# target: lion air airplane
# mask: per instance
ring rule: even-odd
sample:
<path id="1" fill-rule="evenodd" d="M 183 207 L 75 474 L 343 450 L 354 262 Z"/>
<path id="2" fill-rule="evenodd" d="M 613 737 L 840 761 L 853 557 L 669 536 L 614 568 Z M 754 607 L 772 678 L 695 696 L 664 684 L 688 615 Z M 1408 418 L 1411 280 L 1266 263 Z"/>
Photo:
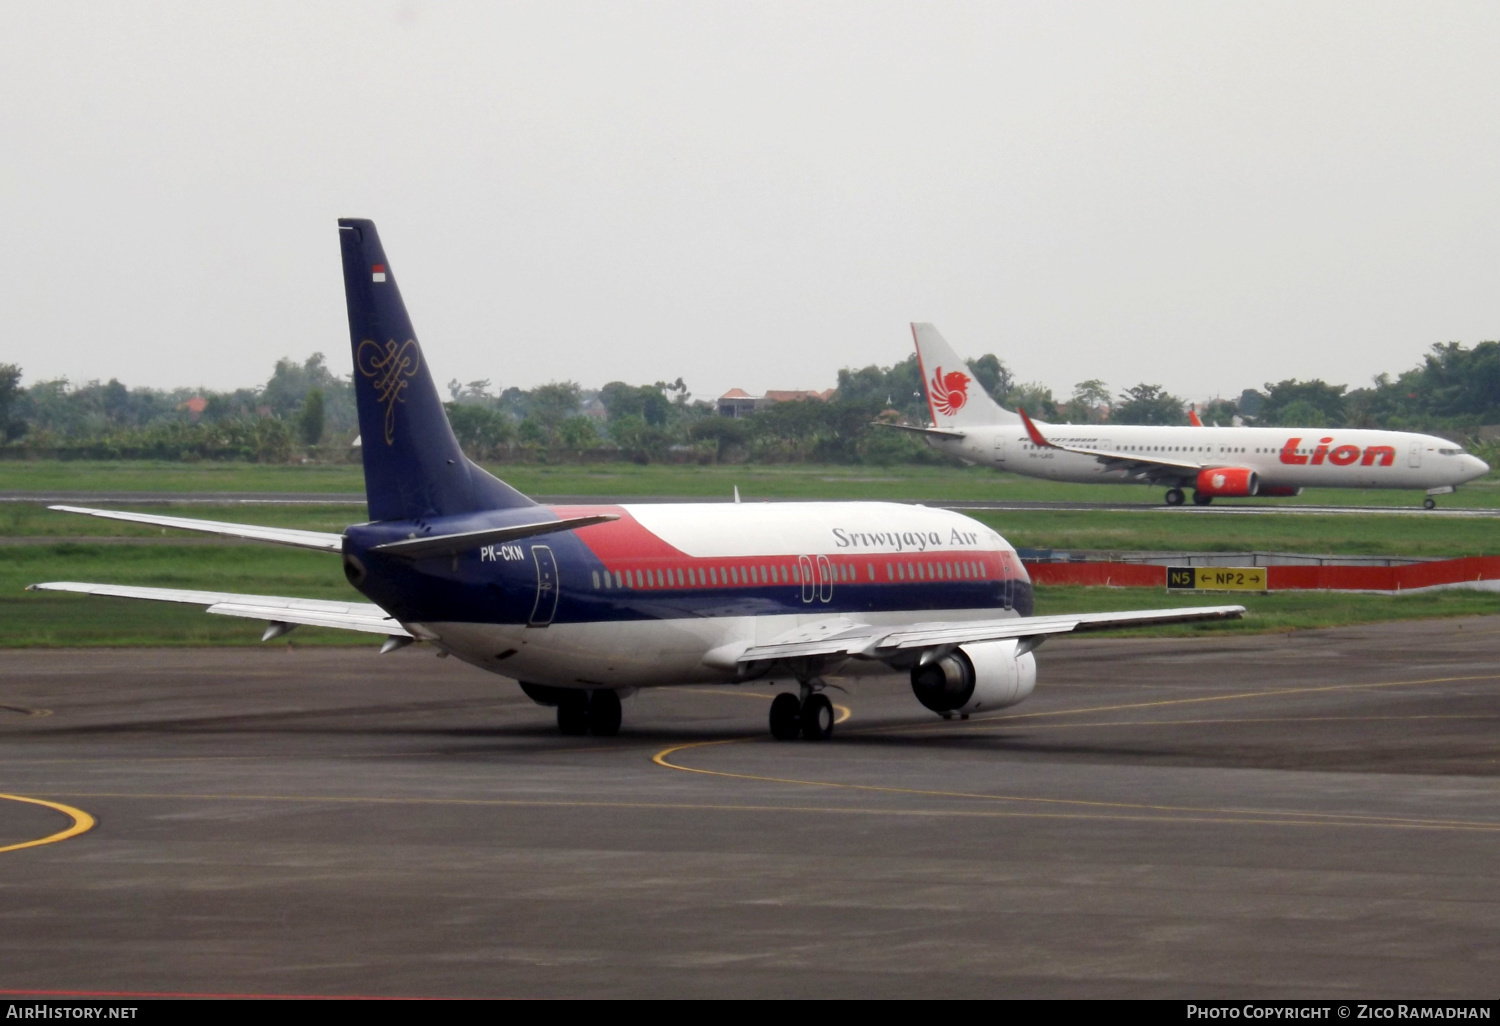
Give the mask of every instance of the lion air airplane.
<path id="1" fill-rule="evenodd" d="M 1428 435 L 1375 430 L 1232 427 L 1205 427 L 1194 411 L 1193 426 L 1053 425 L 1034 423 L 1023 410 L 1013 413 L 994 402 L 968 373 L 967 367 L 931 324 L 913 323 L 912 330 L 933 423 L 931 427 L 902 427 L 921 434 L 932 447 L 960 458 L 1024 475 L 1080 483 L 1165 484 L 1167 505 L 1182 505 L 1185 488 L 1192 487 L 1194 503 L 1207 506 L 1215 497 L 1292 496 L 1306 487 L 1426 489 L 1425 508 L 1434 508 L 1436 495 L 1455 492 L 1457 486 L 1487 474 L 1490 466 L 1447 439 Z"/>
<path id="2" fill-rule="evenodd" d="M 62 506 L 53 509 L 340 554 L 346 580 L 370 603 L 69 582 L 38 584 L 33 588 L 199 605 L 211 613 L 268 621 L 264 641 L 306 624 L 384 635 L 383 653 L 420 641 L 488 671 L 516 679 L 533 701 L 555 708 L 562 733 L 612 735 L 621 727 L 621 697 L 650 686 L 736 683 L 762 678 L 797 681 L 798 691 L 778 694 L 770 706 L 770 728 L 776 738 L 825 739 L 832 734 L 833 708 L 822 691 L 826 675 L 892 668 L 908 672 L 917 701 L 944 717 L 989 712 L 1025 699 L 1036 682 L 1033 649 L 1051 634 L 1239 617 L 1240 605 L 1032 617 L 1032 585 L 1013 548 L 991 528 L 954 512 L 899 503 L 827 503 L 541 506 L 472 463 L 460 451 L 372 221 L 338 221 L 370 521 L 336 534 Z"/>

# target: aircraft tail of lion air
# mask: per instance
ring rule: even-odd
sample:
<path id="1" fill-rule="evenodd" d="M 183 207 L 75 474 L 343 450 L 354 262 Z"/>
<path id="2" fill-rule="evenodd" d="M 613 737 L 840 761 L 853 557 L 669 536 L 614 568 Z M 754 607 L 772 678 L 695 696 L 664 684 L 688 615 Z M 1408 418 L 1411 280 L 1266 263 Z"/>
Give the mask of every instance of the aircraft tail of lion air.
<path id="1" fill-rule="evenodd" d="M 1164 487 L 1167 505 L 1182 505 L 1189 488 L 1195 504 L 1207 505 L 1217 498 L 1294 496 L 1307 487 L 1425 489 L 1424 508 L 1434 508 L 1437 497 L 1489 472 L 1489 466 L 1457 444 L 1437 436 L 1398 431 L 1283 427 L 1205 426 L 1195 410 L 1190 412 L 1190 426 L 1127 425 L 1123 424 L 1057 425 L 1033 422 L 1022 409 L 1013 414 L 989 398 L 931 324 L 911 325 L 932 415 L 932 426 L 887 425 L 921 434 L 931 447 L 966 460 L 1025 475 L 1078 483 L 1152 484 Z"/>
<path id="2" fill-rule="evenodd" d="M 770 703 L 770 732 L 779 739 L 830 737 L 834 712 L 822 690 L 830 678 L 867 672 L 904 672 L 920 705 L 945 717 L 988 713 L 1026 699 L 1036 682 L 1034 649 L 1049 636 L 1152 624 L 1233 618 L 1244 612 L 1239 605 L 1034 616 L 1031 582 L 1015 551 L 995 530 L 953 511 L 896 503 L 839 502 L 543 506 L 468 461 L 456 442 L 375 227 L 369 220 L 339 221 L 355 387 L 371 520 L 336 534 L 112 510 L 52 507 L 75 513 L 325 552 L 341 559 L 344 576 L 364 602 L 80 582 L 48 582 L 33 588 L 195 605 L 210 613 L 262 621 L 266 641 L 305 625 L 380 635 L 382 653 L 419 643 L 515 681 L 539 705 L 553 706 L 563 733 L 612 735 L 621 728 L 621 698 L 642 687 L 780 680 L 796 686 Z M 957 415 L 984 398 L 953 379 L 947 405 Z"/>
<path id="3" fill-rule="evenodd" d="M 972 375 L 967 365 L 954 351 L 931 323 L 913 323 L 911 326 L 924 387 L 934 426 L 940 429 L 951 429 L 993 424 L 1021 424 L 1019 416 L 996 403 Z"/>

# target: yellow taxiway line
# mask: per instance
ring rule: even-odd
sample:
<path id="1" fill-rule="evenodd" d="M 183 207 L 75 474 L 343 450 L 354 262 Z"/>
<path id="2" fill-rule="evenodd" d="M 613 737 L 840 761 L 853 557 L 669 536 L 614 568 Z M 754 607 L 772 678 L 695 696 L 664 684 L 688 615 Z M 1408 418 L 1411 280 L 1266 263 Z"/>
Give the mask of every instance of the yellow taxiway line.
<path id="1" fill-rule="evenodd" d="M 9 794 L 0 794 L 0 800 L 5 800 L 42 806 L 58 811 L 71 818 L 73 822 L 68 828 L 44 837 L 7 846 L 0 847 L 0 853 L 13 851 L 56 843 L 80 835 L 95 827 L 96 820 L 88 813 L 80 809 L 60 803 L 34 798 Z"/>

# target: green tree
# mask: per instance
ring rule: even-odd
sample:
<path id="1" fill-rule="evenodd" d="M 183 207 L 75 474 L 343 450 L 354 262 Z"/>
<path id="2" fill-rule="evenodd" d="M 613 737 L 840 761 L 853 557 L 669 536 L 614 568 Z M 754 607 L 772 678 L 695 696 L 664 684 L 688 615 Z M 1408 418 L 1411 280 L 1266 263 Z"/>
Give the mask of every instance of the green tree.
<path id="1" fill-rule="evenodd" d="M 631 414 L 610 420 L 608 430 L 610 436 L 624 453 L 637 462 L 644 463 L 657 456 L 666 448 L 669 440 L 665 431 L 648 423 L 641 414 Z"/>
<path id="2" fill-rule="evenodd" d="M 588 417 L 577 415 L 565 419 L 559 426 L 557 436 L 560 443 L 564 448 L 577 451 L 596 448 L 602 440 L 594 424 Z"/>
<path id="3" fill-rule="evenodd" d="M 1208 426 L 1231 426 L 1239 413 L 1235 403 L 1231 400 L 1215 398 L 1202 406 L 1198 411 L 1200 419 Z"/>
<path id="4" fill-rule="evenodd" d="M 977 359 L 968 360 L 967 364 L 974 377 L 997 403 L 1005 405 L 1015 385 L 1012 373 L 1004 363 L 993 354 L 985 354 Z"/>
<path id="5" fill-rule="evenodd" d="M 17 364 L 0 364 L 0 432 L 6 440 L 17 437 L 24 432 L 25 424 L 13 415 L 21 394 L 20 383 L 22 375 L 22 369 Z"/>
<path id="6" fill-rule="evenodd" d="M 872 401 L 878 403 L 880 408 L 894 408 L 909 420 L 925 422 L 928 416 L 926 396 L 917 359 L 914 353 L 905 360 L 888 368 L 871 365 L 859 369 L 843 368 L 838 373 L 837 397 L 842 401 Z"/>
<path id="7" fill-rule="evenodd" d="M 647 424 L 657 427 L 664 427 L 673 414 L 673 403 L 664 392 L 669 386 L 662 382 L 652 385 L 632 386 L 620 381 L 612 381 L 600 388 L 599 399 L 604 406 L 610 420 L 632 416 L 640 416 Z M 679 378 L 675 384 L 681 386 L 683 381 Z"/>
<path id="8" fill-rule="evenodd" d="M 1328 384 L 1320 379 L 1305 381 L 1287 379 L 1275 384 L 1265 383 L 1266 401 L 1257 418 L 1260 424 L 1279 426 L 1340 426 L 1345 422 L 1344 395 L 1347 386 Z M 1306 419 L 1308 408 L 1317 411 L 1318 424 Z"/>
<path id="9" fill-rule="evenodd" d="M 1057 421 L 1060 411 L 1050 388 L 1038 382 L 1029 382 L 1014 386 L 1010 393 L 1010 397 L 1016 408 L 1025 410 L 1028 416 L 1047 421 Z"/>
<path id="10" fill-rule="evenodd" d="M 1105 382 L 1100 379 L 1089 379 L 1076 384 L 1067 404 L 1067 414 L 1070 421 L 1095 424 L 1103 422 L 1111 406 L 1112 395 Z"/>
<path id="11" fill-rule="evenodd" d="M 1187 423 L 1183 402 L 1165 391 L 1161 386 L 1141 383 L 1120 393 L 1119 401 L 1110 414 L 1112 422 L 1124 424 L 1176 425 Z"/>
<path id="12" fill-rule="evenodd" d="M 307 394 L 297 419 L 298 431 L 304 444 L 314 447 L 322 440 L 325 428 L 324 394 L 320 388 L 313 388 Z"/>
<path id="13" fill-rule="evenodd" d="M 744 449 L 748 441 L 749 433 L 746 419 L 710 415 L 693 421 L 687 430 L 689 438 L 698 442 L 710 442 L 714 445 L 715 462 L 723 462 L 731 455 Z"/>
<path id="14" fill-rule="evenodd" d="M 532 389 L 530 393 L 531 402 L 528 420 L 533 418 L 543 426 L 549 438 L 554 435 L 563 421 L 579 412 L 581 400 L 581 387 L 575 382 L 551 382 Z"/>
<path id="15" fill-rule="evenodd" d="M 472 459 L 479 460 L 500 458 L 517 435 L 515 425 L 508 415 L 496 409 L 472 403 L 452 402 L 444 405 L 456 438 L 466 454 Z"/>

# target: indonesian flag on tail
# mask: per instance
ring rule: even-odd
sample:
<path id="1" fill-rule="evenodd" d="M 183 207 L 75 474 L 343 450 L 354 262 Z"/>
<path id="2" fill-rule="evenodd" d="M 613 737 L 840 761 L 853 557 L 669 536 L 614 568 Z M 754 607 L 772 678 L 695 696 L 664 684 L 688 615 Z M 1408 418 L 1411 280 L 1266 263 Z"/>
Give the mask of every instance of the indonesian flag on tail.
<path id="1" fill-rule="evenodd" d="M 372 282 L 385 282 L 387 279 L 385 264 L 374 264 L 372 267 Z"/>

